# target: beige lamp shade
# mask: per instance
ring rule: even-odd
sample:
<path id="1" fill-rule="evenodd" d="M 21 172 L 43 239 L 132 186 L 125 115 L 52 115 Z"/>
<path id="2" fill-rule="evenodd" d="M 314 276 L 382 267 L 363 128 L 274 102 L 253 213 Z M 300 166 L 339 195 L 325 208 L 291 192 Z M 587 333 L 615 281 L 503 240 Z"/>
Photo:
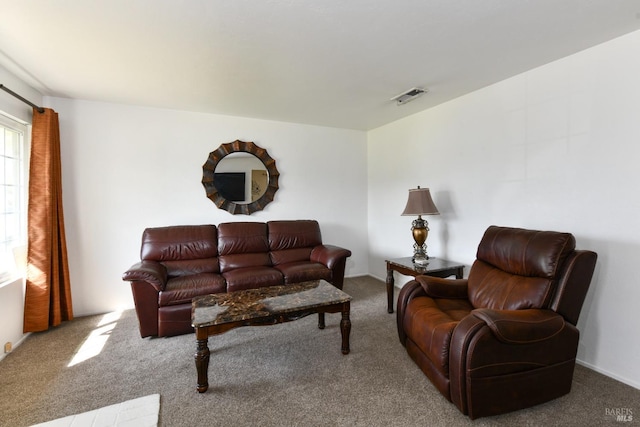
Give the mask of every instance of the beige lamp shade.
<path id="1" fill-rule="evenodd" d="M 412 223 L 412 234 L 415 242 L 414 247 L 413 263 L 420 265 L 424 265 L 428 264 L 429 257 L 427 253 L 427 247 L 426 242 L 429 230 L 428 223 L 421 215 L 437 215 L 440 214 L 432 199 L 428 188 L 420 188 L 418 185 L 418 189 L 409 189 L 409 195 L 406 206 L 402 215 L 405 216 L 419 216 Z"/>
<path id="2" fill-rule="evenodd" d="M 420 188 L 419 185 L 417 189 L 409 189 L 409 195 L 406 206 L 403 213 L 401 215 L 405 216 L 426 215 L 439 215 L 439 212 L 432 199 L 429 188 Z"/>

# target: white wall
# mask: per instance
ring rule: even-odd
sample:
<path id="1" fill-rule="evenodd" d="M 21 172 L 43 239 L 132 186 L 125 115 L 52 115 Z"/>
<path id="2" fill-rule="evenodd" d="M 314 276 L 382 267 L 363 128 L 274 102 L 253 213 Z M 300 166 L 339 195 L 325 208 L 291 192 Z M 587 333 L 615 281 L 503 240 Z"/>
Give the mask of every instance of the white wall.
<path id="1" fill-rule="evenodd" d="M 58 98 L 45 98 L 46 102 L 59 113 L 63 169 L 63 193 L 73 301 L 75 316 L 133 306 L 129 284 L 121 280 L 122 273 L 139 259 L 141 236 L 145 227 L 185 224 L 215 224 L 234 221 L 265 221 L 279 219 L 315 219 L 319 221 L 324 242 L 349 248 L 354 253 L 347 263 L 347 276 L 368 274 L 366 214 L 366 132 L 355 131 L 207 114 L 203 114 Z M 201 182 L 203 165 L 212 151 L 222 144 L 238 139 L 255 142 L 272 156 L 280 173 L 279 188 L 272 203 L 264 210 L 248 216 L 231 214 L 218 208 L 207 198 Z"/>
<path id="2" fill-rule="evenodd" d="M 24 280 L 20 278 L 0 285 L 0 359 L 4 358 L 4 344 L 10 342 L 16 347 L 24 338 L 23 332 L 24 300 Z M 32 108 L 4 91 L 0 91 L 0 111 L 5 114 L 26 124 L 31 124 Z M 42 105 L 42 95 L 1 66 L 0 68 L 0 83 L 11 90 L 19 94 L 37 105 Z"/>
<path id="3" fill-rule="evenodd" d="M 26 336 L 23 332 L 24 302 L 24 280 L 21 278 L 2 284 L 0 288 L 0 361 L 7 355 L 4 352 L 4 347 L 6 343 L 11 343 L 13 347 L 19 345 Z"/>
<path id="4" fill-rule="evenodd" d="M 385 278 L 384 258 L 410 255 L 412 242 L 409 230 L 412 218 L 400 216 L 410 187 L 430 187 L 436 204 L 443 215 L 428 218 L 431 230 L 428 242 L 429 254 L 471 264 L 482 233 L 491 224 L 573 232 L 578 246 L 598 252 L 599 260 L 578 326 L 582 333 L 578 357 L 582 363 L 640 389 L 640 341 L 638 337 L 637 303 L 640 299 L 636 264 L 640 258 L 640 167 L 640 54 L 640 31 L 631 34 L 536 69 L 370 132 L 368 153 L 370 270 L 376 277 Z"/>

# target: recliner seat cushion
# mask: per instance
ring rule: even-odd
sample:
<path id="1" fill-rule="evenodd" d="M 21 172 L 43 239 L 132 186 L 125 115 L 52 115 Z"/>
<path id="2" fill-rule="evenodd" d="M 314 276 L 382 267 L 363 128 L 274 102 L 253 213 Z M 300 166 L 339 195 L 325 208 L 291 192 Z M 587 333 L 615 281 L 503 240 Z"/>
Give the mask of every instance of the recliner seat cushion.
<path id="1" fill-rule="evenodd" d="M 460 299 L 433 299 L 429 297 L 419 297 L 410 301 L 405 311 L 408 315 L 404 317 L 403 326 L 406 335 L 429 359 L 441 372 L 448 376 L 449 366 L 449 351 L 452 334 L 459 321 L 468 315 L 473 308 L 468 301 Z"/>

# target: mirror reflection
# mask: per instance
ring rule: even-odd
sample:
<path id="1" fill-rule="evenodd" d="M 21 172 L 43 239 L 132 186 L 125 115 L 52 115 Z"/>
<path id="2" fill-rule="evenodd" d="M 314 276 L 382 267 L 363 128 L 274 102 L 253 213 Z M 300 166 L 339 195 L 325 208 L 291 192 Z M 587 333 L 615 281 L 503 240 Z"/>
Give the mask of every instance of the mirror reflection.
<path id="1" fill-rule="evenodd" d="M 215 167 L 214 174 L 213 184 L 221 195 L 227 200 L 242 204 L 254 202 L 264 195 L 268 184 L 268 172 L 262 161 L 255 156 L 249 153 L 232 153 L 223 158 Z"/>

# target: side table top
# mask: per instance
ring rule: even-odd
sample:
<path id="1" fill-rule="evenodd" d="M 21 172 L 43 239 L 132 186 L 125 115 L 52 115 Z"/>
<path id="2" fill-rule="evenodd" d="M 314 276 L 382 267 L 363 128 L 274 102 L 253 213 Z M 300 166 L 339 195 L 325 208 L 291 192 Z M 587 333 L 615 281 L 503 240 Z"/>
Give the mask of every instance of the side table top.
<path id="1" fill-rule="evenodd" d="M 406 269 L 413 270 L 418 273 L 436 272 L 441 271 L 455 269 L 464 267 L 464 264 L 457 262 L 435 257 L 429 258 L 428 263 L 429 264 L 423 265 L 414 264 L 411 257 L 405 257 L 401 258 L 385 260 L 388 265 L 390 264 Z"/>

